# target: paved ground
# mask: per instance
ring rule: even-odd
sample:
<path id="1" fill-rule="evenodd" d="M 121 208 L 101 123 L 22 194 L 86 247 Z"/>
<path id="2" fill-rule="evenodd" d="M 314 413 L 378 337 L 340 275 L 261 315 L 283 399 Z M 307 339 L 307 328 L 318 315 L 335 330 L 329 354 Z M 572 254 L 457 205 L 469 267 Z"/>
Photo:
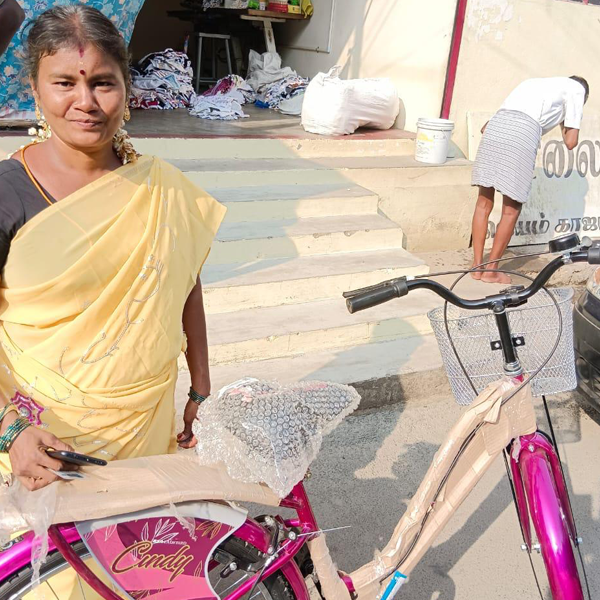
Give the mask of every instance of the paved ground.
<path id="1" fill-rule="evenodd" d="M 375 550 L 384 546 L 428 466 L 432 456 L 461 409 L 452 400 L 439 396 L 424 402 L 416 401 L 350 417 L 326 439 L 320 455 L 312 469 L 313 475 L 307 486 L 322 528 L 351 525 L 353 529 L 328 534 L 333 557 L 342 569 L 351 570 L 370 560 Z M 526 555 L 520 551 L 521 538 L 502 461 L 500 460 L 463 505 L 453 521 L 413 574 L 410 581 L 403 589 L 403 597 L 420 600 L 536 599 L 538 595 Z M 584 412 L 574 400 L 576 394 L 565 394 L 552 400 L 552 412 L 563 456 L 566 460 L 572 496 L 581 536 L 593 598 L 600 598 L 600 536 L 598 530 L 600 515 L 600 420 Z M 536 554 L 536 565 L 543 579 L 541 562 Z M 545 423 L 540 412 L 539 423 Z"/>
<path id="2" fill-rule="evenodd" d="M 558 255 L 552 254 L 546 254 L 539 256 L 530 256 L 547 250 L 546 244 L 510 248 L 505 255 L 513 260 L 507 260 L 503 265 L 504 269 L 520 272 L 530 277 L 536 277 L 546 265 Z M 431 272 L 470 268 L 473 258 L 471 248 L 462 250 L 416 253 L 415 255 L 425 261 L 430 268 Z M 549 283 L 549 287 L 572 286 L 584 286 L 596 267 L 583 263 L 576 263 L 561 268 L 554 274 Z M 471 293 L 475 297 L 480 290 L 472 284 L 468 276 L 461 283 L 458 292 L 468 297 Z M 516 285 L 529 285 L 529 281 L 513 275 L 512 282 Z M 456 276 L 439 277 L 440 282 L 449 285 L 454 282 Z M 485 287 L 492 293 L 499 288 L 486 283 Z"/>

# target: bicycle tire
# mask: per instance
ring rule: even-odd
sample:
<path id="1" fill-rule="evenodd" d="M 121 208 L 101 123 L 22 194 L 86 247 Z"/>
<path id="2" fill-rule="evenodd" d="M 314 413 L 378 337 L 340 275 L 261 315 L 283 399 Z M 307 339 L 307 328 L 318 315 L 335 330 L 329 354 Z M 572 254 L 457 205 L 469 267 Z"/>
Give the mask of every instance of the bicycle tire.
<path id="1" fill-rule="evenodd" d="M 523 480 L 531 517 L 537 536 L 553 600 L 584 600 L 583 591 L 567 523 L 564 517 L 560 498 L 557 491 L 551 466 L 544 455 L 528 455 L 520 464 Z"/>
<path id="2" fill-rule="evenodd" d="M 33 569 L 31 565 L 27 565 L 8 580 L 0 584 L 0 600 L 21 600 L 25 594 L 30 592 Z M 263 600 L 296 600 L 296 596 L 283 572 L 277 571 L 263 582 L 262 586 L 268 595 L 263 592 L 262 596 Z M 234 534 L 222 543 L 214 553 L 220 552 L 229 555 L 235 559 L 246 562 L 257 562 L 259 558 L 258 550 L 244 541 L 238 538 Z M 60 552 L 54 551 L 48 555 L 47 559 L 40 569 L 40 582 L 44 582 L 70 566 Z M 90 554 L 82 540 L 70 544 L 75 552 L 84 560 L 88 558 Z M 252 598 L 260 598 L 257 594 Z M 60 597 L 58 600 L 67 600 Z"/>

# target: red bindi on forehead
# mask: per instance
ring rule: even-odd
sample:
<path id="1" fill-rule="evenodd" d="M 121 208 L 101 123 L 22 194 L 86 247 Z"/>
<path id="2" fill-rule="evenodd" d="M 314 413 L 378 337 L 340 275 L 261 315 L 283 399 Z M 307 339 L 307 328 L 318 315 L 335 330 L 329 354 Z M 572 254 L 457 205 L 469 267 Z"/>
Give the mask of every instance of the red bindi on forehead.
<path id="1" fill-rule="evenodd" d="M 85 47 L 81 46 L 79 48 L 79 55 L 82 60 L 83 58 L 85 53 L 84 48 Z M 79 73 L 83 76 L 85 76 L 86 75 L 85 70 L 81 69 L 80 69 Z"/>

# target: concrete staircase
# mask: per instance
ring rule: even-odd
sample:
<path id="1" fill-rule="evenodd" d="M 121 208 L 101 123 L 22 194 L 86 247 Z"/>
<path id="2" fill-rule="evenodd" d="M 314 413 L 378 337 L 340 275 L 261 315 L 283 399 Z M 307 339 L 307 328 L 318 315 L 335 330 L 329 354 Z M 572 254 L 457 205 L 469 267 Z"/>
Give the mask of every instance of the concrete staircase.
<path id="1" fill-rule="evenodd" d="M 208 322 L 213 384 L 214 389 L 246 375 L 292 382 L 299 379 L 324 379 L 356 384 L 370 400 L 367 405 L 377 405 L 382 398 L 375 382 L 388 381 L 387 393 L 397 394 L 406 388 L 406 379 L 425 371 L 435 372 L 438 380 L 441 363 L 426 314 L 439 303 L 436 297 L 423 292 L 355 315 L 348 314 L 342 292 L 394 277 L 428 273 L 428 265 L 405 249 L 406 235 L 401 227 L 379 211 L 380 196 L 359 182 L 376 182 L 389 187 L 414 176 L 416 168 L 425 177 L 431 168 L 414 165 L 411 140 L 368 148 L 368 144 L 344 141 L 344 156 L 325 156 L 327 142 L 315 143 L 294 158 L 278 156 L 269 145 L 255 141 L 255 151 L 267 156 L 247 158 L 168 159 L 229 208 L 202 274 Z M 464 167 L 460 164 L 435 169 L 438 180 L 446 171 Z M 328 149 L 334 152 L 343 150 L 339 143 Z M 180 386 L 188 385 L 182 373 Z M 357 149 L 352 157 L 348 147 Z"/>

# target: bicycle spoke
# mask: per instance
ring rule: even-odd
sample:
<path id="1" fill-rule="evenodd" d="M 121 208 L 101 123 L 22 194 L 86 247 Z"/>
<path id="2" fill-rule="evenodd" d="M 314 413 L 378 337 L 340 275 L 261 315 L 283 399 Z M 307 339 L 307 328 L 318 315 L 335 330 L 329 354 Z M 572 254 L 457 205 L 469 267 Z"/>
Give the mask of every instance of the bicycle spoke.
<path id="1" fill-rule="evenodd" d="M 588 598 L 588 600 L 592 600 L 586 569 L 580 545 L 578 543 L 577 547 L 577 551 L 579 556 L 580 562 L 584 577 Z"/>
<path id="2" fill-rule="evenodd" d="M 79 586 L 83 599 L 83 600 L 87 600 L 87 598 L 82 584 L 80 576 L 77 573 L 77 579 Z"/>
<path id="3" fill-rule="evenodd" d="M 248 575 L 246 574 L 239 579 L 223 591 L 223 593 L 226 593 L 227 592 L 236 586 L 243 581 L 248 578 Z"/>
<path id="4" fill-rule="evenodd" d="M 60 600 L 60 599 L 49 582 L 46 582 L 46 585 L 50 590 L 56 599 L 56 600 Z"/>

